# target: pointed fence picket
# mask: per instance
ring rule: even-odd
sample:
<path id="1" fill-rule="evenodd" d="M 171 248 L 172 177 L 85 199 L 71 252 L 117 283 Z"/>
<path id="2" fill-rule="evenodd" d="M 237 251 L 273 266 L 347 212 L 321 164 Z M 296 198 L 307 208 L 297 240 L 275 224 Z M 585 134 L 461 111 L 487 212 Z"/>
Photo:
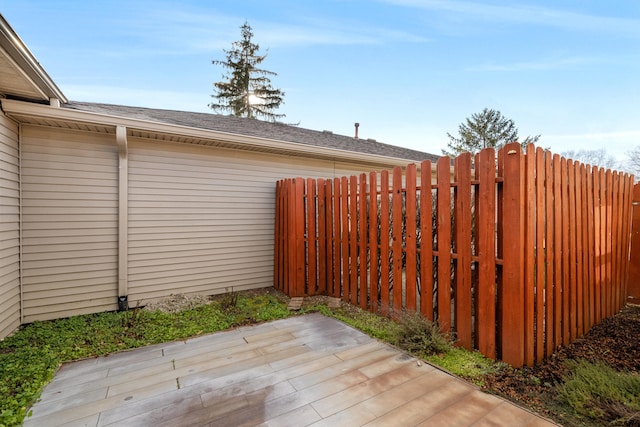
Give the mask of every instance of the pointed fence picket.
<path id="1" fill-rule="evenodd" d="M 628 296 L 630 302 L 636 303 L 640 303 L 640 183 L 634 185 L 632 203 L 633 207 L 630 213 L 632 224 L 632 232 L 630 244 L 631 246 L 631 254 L 630 259 L 632 260 L 628 273 L 627 279 L 628 289 L 626 293 Z"/>
<path id="2" fill-rule="evenodd" d="M 515 366 L 532 365 L 586 333 L 597 322 L 616 313 L 626 303 L 631 228 L 633 176 L 574 162 L 529 144 L 525 154 L 516 142 L 497 151 L 486 149 L 474 156 L 463 154 L 453 160 L 443 156 L 434 166 L 428 161 L 393 170 L 332 179 L 283 179 L 276 184 L 276 205 L 274 286 L 291 296 L 327 294 L 388 317 L 414 311 L 436 322 L 444 332 L 453 334 L 461 347 L 478 350 L 490 358 L 499 358 Z"/>

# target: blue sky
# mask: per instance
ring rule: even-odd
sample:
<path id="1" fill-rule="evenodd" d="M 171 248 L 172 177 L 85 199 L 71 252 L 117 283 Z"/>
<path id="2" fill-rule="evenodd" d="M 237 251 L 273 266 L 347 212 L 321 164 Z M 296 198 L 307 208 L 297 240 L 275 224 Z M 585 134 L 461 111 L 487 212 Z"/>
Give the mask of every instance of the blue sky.
<path id="1" fill-rule="evenodd" d="M 75 100 L 207 112 L 213 82 L 221 80 L 222 70 L 211 63 L 211 59 L 224 59 L 223 50 L 240 38 L 240 27 L 247 19 L 263 52 L 269 51 L 262 67 L 279 74 L 271 82 L 287 94 L 279 112 L 286 114 L 286 121 L 308 128 L 353 136 L 355 122 L 360 122 L 360 136 L 438 154 L 448 144 L 447 131 L 456 135 L 459 123 L 486 107 L 496 109 L 515 122 L 522 136 L 541 134 L 540 145 L 558 151 L 605 148 L 609 154 L 622 158 L 628 149 L 640 145 L 640 0 L 596 0 L 516 1 L 470 0 L 291 1 L 282 0 L 150 1 L 98 1 L 0 0 L 0 11 L 69 99 Z"/>

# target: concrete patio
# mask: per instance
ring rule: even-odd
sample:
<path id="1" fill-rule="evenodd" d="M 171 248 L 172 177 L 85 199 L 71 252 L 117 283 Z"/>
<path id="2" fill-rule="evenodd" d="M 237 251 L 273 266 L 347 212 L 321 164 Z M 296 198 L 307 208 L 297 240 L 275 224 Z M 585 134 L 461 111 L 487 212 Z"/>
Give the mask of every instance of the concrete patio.
<path id="1" fill-rule="evenodd" d="M 31 426 L 306 426 L 549 426 L 553 424 L 507 401 L 482 392 L 473 386 L 372 338 L 336 320 L 317 314 L 311 314 L 233 330 L 182 341 L 156 345 L 100 358 L 65 364 L 46 388 L 23 425 Z"/>

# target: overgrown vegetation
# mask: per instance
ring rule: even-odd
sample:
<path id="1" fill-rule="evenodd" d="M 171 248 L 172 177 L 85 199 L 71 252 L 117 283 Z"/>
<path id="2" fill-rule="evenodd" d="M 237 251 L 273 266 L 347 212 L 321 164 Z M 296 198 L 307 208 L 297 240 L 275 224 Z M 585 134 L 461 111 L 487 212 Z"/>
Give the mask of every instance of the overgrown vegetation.
<path id="1" fill-rule="evenodd" d="M 175 313 L 166 313 L 135 308 L 126 312 L 111 312 L 79 316 L 51 321 L 39 321 L 23 327 L 12 336 L 0 342 L 0 426 L 20 425 L 26 414 L 28 408 L 39 396 L 42 389 L 53 377 L 56 370 L 63 362 L 105 355 L 118 351 L 215 332 L 246 324 L 284 318 L 290 315 L 282 298 L 275 293 L 235 294 L 231 301 L 227 295 L 215 299 L 211 303 Z"/>
<path id="2" fill-rule="evenodd" d="M 619 372 L 602 363 L 592 363 L 581 360 L 570 363 L 570 373 L 564 377 L 564 383 L 558 387 L 560 397 L 581 417 L 593 420 L 604 419 L 611 420 L 613 425 L 640 425 L 640 375 L 624 372 Z"/>
<path id="3" fill-rule="evenodd" d="M 442 334 L 437 324 L 432 322 L 416 313 L 412 313 L 404 316 L 399 320 L 401 326 L 397 341 L 398 346 L 413 354 L 415 354 L 421 357 L 426 357 L 445 353 L 453 348 L 450 340 Z"/>
<path id="4" fill-rule="evenodd" d="M 485 357 L 478 352 L 470 352 L 455 346 L 452 340 L 442 335 L 438 325 L 414 313 L 402 316 L 396 321 L 392 321 L 386 318 L 350 305 L 345 305 L 338 309 L 329 309 L 323 304 L 303 307 L 307 311 L 318 311 L 327 316 L 333 317 L 346 323 L 374 337 L 398 347 L 419 358 L 423 359 L 440 367 L 455 375 L 462 377 L 480 386 L 483 386 L 483 376 L 503 367 L 503 363 L 494 361 Z"/>
<path id="5" fill-rule="evenodd" d="M 286 306 L 286 297 L 270 288 L 269 290 L 256 292 L 234 292 L 216 297 L 207 304 L 172 313 L 135 308 L 127 312 L 100 313 L 26 325 L 13 335 L 0 343 L 0 427 L 19 425 L 45 385 L 49 382 L 62 362 L 105 355 L 113 352 L 215 332 L 241 325 L 284 318 L 291 315 Z M 438 326 L 416 314 L 406 315 L 395 321 L 347 304 L 331 310 L 322 301 L 311 298 L 299 313 L 318 312 L 340 320 L 376 338 L 389 343 L 478 385 L 524 404 L 523 397 L 537 404 L 529 406 L 555 418 L 565 425 L 600 425 L 612 422 L 619 425 L 640 426 L 640 378 L 637 372 L 618 371 L 605 364 L 577 359 L 563 368 L 563 378 L 549 379 L 529 368 L 513 369 L 502 363 L 487 359 L 477 352 L 470 352 L 455 346 L 450 339 L 441 335 Z M 523 388 L 519 395 L 510 395 L 497 385 L 496 380 L 506 382 L 505 378 Z M 530 396 L 531 384 L 545 392 Z"/>

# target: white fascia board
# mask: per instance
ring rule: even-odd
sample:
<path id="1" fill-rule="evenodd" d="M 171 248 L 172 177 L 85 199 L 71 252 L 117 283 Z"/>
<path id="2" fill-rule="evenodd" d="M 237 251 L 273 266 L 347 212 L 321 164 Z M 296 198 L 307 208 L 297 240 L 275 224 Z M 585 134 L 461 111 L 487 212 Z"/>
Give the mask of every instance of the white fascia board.
<path id="1" fill-rule="evenodd" d="M 220 141 L 232 145 L 237 149 L 258 148 L 268 148 L 299 155 L 303 154 L 313 157 L 331 158 L 335 160 L 367 163 L 388 166 L 392 165 L 405 166 L 410 163 L 420 163 L 413 160 L 350 151 L 340 149 L 314 146 L 305 144 L 210 130 L 138 119 L 134 119 L 97 113 L 60 108 L 14 100 L 2 99 L 0 102 L 5 113 L 12 115 L 48 119 L 114 127 L 123 126 L 130 130 L 168 134 L 199 139 Z"/>
<path id="2" fill-rule="evenodd" d="M 43 93 L 43 100 L 48 101 L 52 98 L 57 99 L 64 103 L 68 102 L 67 98 L 57 86 L 24 43 L 0 13 L 0 43 L 8 55 L 16 65 L 21 73 L 27 77 L 30 82 L 32 82 L 37 91 Z"/>

